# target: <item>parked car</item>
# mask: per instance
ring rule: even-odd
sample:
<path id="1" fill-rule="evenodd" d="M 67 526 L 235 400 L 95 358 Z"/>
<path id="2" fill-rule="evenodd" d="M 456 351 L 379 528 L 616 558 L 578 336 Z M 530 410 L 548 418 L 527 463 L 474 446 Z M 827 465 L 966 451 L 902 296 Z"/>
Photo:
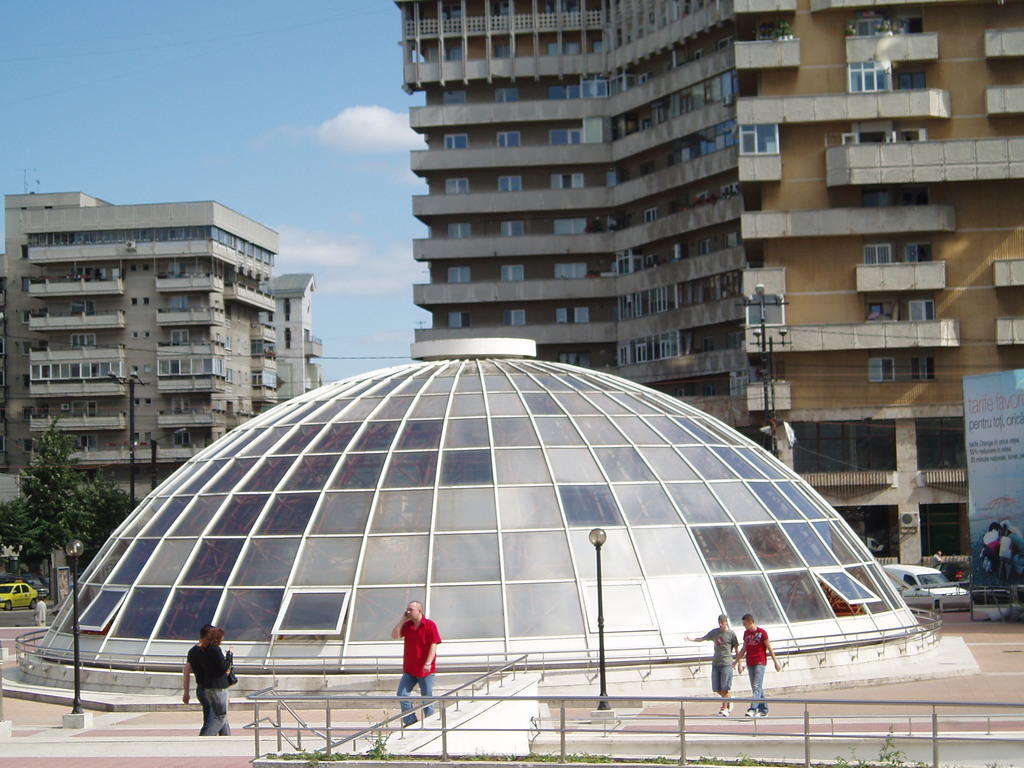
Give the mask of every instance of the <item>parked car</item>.
<path id="1" fill-rule="evenodd" d="M 947 562 L 945 561 L 939 564 L 938 569 L 941 572 L 952 582 L 963 582 L 970 580 L 969 566 L 963 563 L 955 562 Z"/>
<path id="2" fill-rule="evenodd" d="M 0 607 L 7 611 L 22 607 L 29 608 L 34 608 L 38 600 L 37 592 L 33 587 L 23 581 L 8 582 L 0 585 Z"/>
<path id="3" fill-rule="evenodd" d="M 970 591 L 952 582 L 938 569 L 922 566 L 891 564 L 882 567 L 899 586 L 903 599 L 910 607 L 935 608 L 949 611 L 970 609 Z"/>
<path id="4" fill-rule="evenodd" d="M 35 589 L 40 599 L 47 599 L 49 596 L 49 580 L 38 576 L 30 575 L 23 578 L 24 581 Z"/>

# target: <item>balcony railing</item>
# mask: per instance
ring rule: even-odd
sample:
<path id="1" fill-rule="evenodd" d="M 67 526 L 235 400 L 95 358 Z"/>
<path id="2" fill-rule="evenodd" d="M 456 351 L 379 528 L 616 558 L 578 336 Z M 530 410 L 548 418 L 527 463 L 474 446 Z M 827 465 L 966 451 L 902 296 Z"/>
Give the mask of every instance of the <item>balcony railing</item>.
<path id="1" fill-rule="evenodd" d="M 601 29 L 604 24 L 604 13 L 599 10 L 588 10 L 584 12 L 548 13 L 525 13 L 510 15 L 468 16 L 464 18 L 444 19 L 410 19 L 405 22 L 405 37 L 410 38 L 420 37 L 474 35 L 490 33 L 570 30 L 583 28 L 592 29 Z"/>

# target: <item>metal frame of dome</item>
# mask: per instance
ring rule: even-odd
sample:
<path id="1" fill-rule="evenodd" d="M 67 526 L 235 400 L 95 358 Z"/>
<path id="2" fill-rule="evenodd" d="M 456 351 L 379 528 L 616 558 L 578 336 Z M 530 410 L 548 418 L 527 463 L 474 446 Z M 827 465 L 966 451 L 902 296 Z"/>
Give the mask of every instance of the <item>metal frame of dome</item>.
<path id="1" fill-rule="evenodd" d="M 319 671 L 325 658 L 353 668 L 396 653 L 388 633 L 408 600 L 421 600 L 442 631 L 446 668 L 473 668 L 524 653 L 548 653 L 553 665 L 586 660 L 597 644 L 594 553 L 587 534 L 596 526 L 609 533 L 603 550 L 605 634 L 609 652 L 678 655 L 686 635 L 704 629 L 716 615 L 754 613 L 777 641 L 830 637 L 832 646 L 916 631 L 917 622 L 868 551 L 837 512 L 784 464 L 720 421 L 676 399 L 608 373 L 523 358 L 530 352 L 514 345 L 507 356 L 491 344 L 457 360 L 434 359 L 352 377 L 282 403 L 211 444 L 151 493 L 109 540 L 80 579 L 84 659 L 143 663 L 147 658 L 182 656 L 205 621 L 223 626 L 240 662 L 290 661 Z M 70 647 L 72 616 L 65 608 L 42 641 L 41 649 Z M 443 358 L 444 346 L 419 351 Z"/>

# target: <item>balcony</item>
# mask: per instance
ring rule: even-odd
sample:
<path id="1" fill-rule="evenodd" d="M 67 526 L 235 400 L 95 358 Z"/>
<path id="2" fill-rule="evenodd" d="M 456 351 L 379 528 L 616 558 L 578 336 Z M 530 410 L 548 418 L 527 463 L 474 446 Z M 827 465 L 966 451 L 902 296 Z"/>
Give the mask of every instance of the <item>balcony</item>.
<path id="1" fill-rule="evenodd" d="M 990 58 L 1013 57 L 1024 57 L 1024 29 L 1018 28 L 1010 28 L 1008 29 L 990 29 L 985 31 L 985 55 Z"/>
<path id="2" fill-rule="evenodd" d="M 850 236 L 956 231 L 955 209 L 951 206 L 939 205 L 865 208 L 840 208 L 809 210 L 748 212 L 741 215 L 743 240 L 793 237 Z"/>
<path id="3" fill-rule="evenodd" d="M 577 323 L 557 324 L 552 323 L 534 323 L 524 326 L 509 326 L 501 324 L 485 326 L 475 325 L 470 328 L 442 328 L 418 329 L 415 333 L 415 342 L 424 341 L 454 339 L 470 337 L 479 338 L 527 337 L 535 340 L 537 344 L 557 344 L 562 345 L 599 344 L 606 343 L 615 338 L 616 323 L 607 322 Z M 553 312 L 546 316 L 551 317 Z"/>
<path id="4" fill-rule="evenodd" d="M 409 153 L 411 170 L 420 175 L 436 171 L 464 171 L 474 169 L 506 169 L 510 167 L 551 166 L 573 166 L 597 163 L 613 165 L 615 161 L 611 142 L 569 145 L 540 145 L 500 148 L 495 146 L 455 150 L 415 150 Z"/>
<path id="5" fill-rule="evenodd" d="M 1024 86 L 998 86 L 986 88 L 986 112 L 991 115 L 1016 114 L 1024 113 Z"/>
<path id="6" fill-rule="evenodd" d="M 960 345 L 958 320 L 931 320 L 927 321 L 872 321 L 853 323 L 839 323 L 799 325 L 789 325 L 786 352 L 816 352 L 842 350 L 869 350 L 956 347 Z M 757 340 L 753 334 L 754 328 L 747 327 L 745 342 L 750 349 L 757 348 Z"/>
<path id="7" fill-rule="evenodd" d="M 158 428 L 169 430 L 184 428 L 206 428 L 225 427 L 226 421 L 223 414 L 209 410 L 195 409 L 197 410 L 160 411 L 157 418 Z"/>
<path id="8" fill-rule="evenodd" d="M 993 263 L 994 279 L 994 285 L 997 287 L 1017 287 L 1024 286 L 1024 259 L 1009 259 L 1007 260 L 998 260 Z"/>
<path id="9" fill-rule="evenodd" d="M 30 364 L 91 363 L 110 363 L 116 370 L 120 370 L 125 361 L 124 346 L 115 348 L 105 347 L 80 347 L 61 349 L 32 349 L 29 354 Z"/>
<path id="10" fill-rule="evenodd" d="M 222 277 L 211 274 L 192 274 L 188 275 L 158 275 L 156 281 L 156 290 L 161 293 L 189 293 L 193 292 L 222 293 L 224 289 L 224 281 Z"/>
<path id="11" fill-rule="evenodd" d="M 827 148 L 826 153 L 827 182 L 829 186 L 976 181 L 1015 179 L 1024 178 L 1024 137 L 957 140 L 851 144 Z"/>
<path id="12" fill-rule="evenodd" d="M 569 301 L 611 297 L 617 295 L 616 281 L 612 279 L 593 278 L 563 279 L 508 281 L 486 281 L 463 283 L 414 284 L 414 303 L 419 306 L 500 302 L 524 302 L 562 300 Z"/>
<path id="13" fill-rule="evenodd" d="M 934 61 L 938 59 L 938 33 L 916 33 L 888 35 L 846 37 L 846 59 L 848 63 L 886 60 L 894 62 L 911 61 Z"/>
<path id="14" fill-rule="evenodd" d="M 800 39 L 791 39 L 785 40 L 778 39 L 774 40 L 743 41 L 734 43 L 736 67 L 739 70 L 757 70 L 775 68 L 797 67 L 800 63 Z"/>
<path id="15" fill-rule="evenodd" d="M 811 0 L 811 12 L 835 9 L 876 9 L 883 4 L 876 0 Z M 889 0 L 883 5 L 896 7 L 909 6 L 916 8 L 925 7 L 935 4 L 962 4 L 964 0 Z"/>
<path id="16" fill-rule="evenodd" d="M 406 38 L 414 38 L 443 36 L 480 35 L 491 33 L 524 33 L 550 31 L 587 29 L 600 30 L 604 25 L 604 14 L 599 10 L 588 10 L 584 12 L 542 13 L 520 13 L 509 15 L 487 15 L 448 19 L 427 18 L 423 19 L 405 19 L 404 34 Z"/>
<path id="17" fill-rule="evenodd" d="M 1024 317 L 999 317 L 996 321 L 996 341 L 997 345 L 1019 345 L 1024 344 Z"/>
<path id="18" fill-rule="evenodd" d="M 195 342 L 178 343 L 162 342 L 158 343 L 157 354 L 158 359 L 192 357 L 196 356 L 201 357 L 219 356 L 225 354 L 225 348 L 222 342 L 197 341 Z"/>
<path id="19" fill-rule="evenodd" d="M 738 165 L 739 181 L 744 182 L 763 182 L 780 181 L 782 177 L 782 167 L 781 154 L 759 154 L 755 155 L 740 155 Z"/>
<path id="20" fill-rule="evenodd" d="M 915 481 L 916 487 L 931 487 L 961 493 L 966 493 L 967 487 L 967 473 L 965 468 L 949 468 L 947 469 L 930 469 L 918 471 Z"/>
<path id="21" fill-rule="evenodd" d="M 687 377 L 717 376 L 727 378 L 730 371 L 746 370 L 750 365 L 746 353 L 741 350 L 715 350 L 710 352 L 700 352 L 675 356 L 670 358 L 618 366 L 615 372 L 619 375 L 641 383 L 662 381 L 673 378 Z"/>
<path id="22" fill-rule="evenodd" d="M 30 432 L 44 432 L 49 429 L 54 419 L 58 419 L 56 423 L 56 429 L 60 431 L 72 431 L 79 432 L 123 430 L 127 428 L 127 416 L 125 412 L 109 411 L 91 413 L 84 413 L 79 410 L 61 410 L 50 413 L 45 416 L 31 416 L 30 421 Z"/>
<path id="23" fill-rule="evenodd" d="M 255 288 L 236 283 L 224 287 L 224 301 L 233 301 L 245 304 L 260 311 L 273 312 L 275 308 L 275 300 L 272 296 Z"/>
<path id="24" fill-rule="evenodd" d="M 87 397 L 92 398 L 108 396 L 126 396 L 126 388 L 118 382 L 108 378 L 73 381 L 30 381 L 29 391 L 30 397 Z"/>
<path id="25" fill-rule="evenodd" d="M 569 257 L 575 254 L 612 253 L 618 250 L 612 232 L 570 235 L 539 234 L 514 237 L 489 236 L 453 239 L 435 238 L 413 240 L 414 258 L 420 261 L 432 261 L 458 259 L 498 258 L 539 256 L 547 256 L 553 253 L 564 254 Z"/>
<path id="26" fill-rule="evenodd" d="M 31 316 L 29 320 L 29 330 L 42 332 L 72 330 L 81 332 L 92 330 L 124 328 L 126 323 L 124 310 L 98 311 L 92 314 L 82 313 L 50 314 L 38 316 Z"/>
<path id="27" fill-rule="evenodd" d="M 303 352 L 305 358 L 323 358 L 323 347 L 322 340 L 316 337 L 306 336 L 303 343 Z"/>
<path id="28" fill-rule="evenodd" d="M 769 382 L 769 399 L 774 399 L 774 409 L 782 411 L 792 409 L 792 387 L 791 383 L 784 381 Z M 747 383 L 746 394 L 747 410 L 751 412 L 761 412 L 766 411 L 764 403 L 765 396 L 763 382 L 752 382 Z"/>
<path id="29" fill-rule="evenodd" d="M 250 341 L 259 340 L 272 343 L 276 341 L 276 331 L 274 327 L 265 323 L 250 323 Z"/>
<path id="30" fill-rule="evenodd" d="M 224 309 L 206 307 L 208 308 L 182 309 L 169 309 L 161 308 L 157 310 L 157 324 L 163 326 L 187 326 L 202 325 L 209 326 L 213 325 L 220 326 L 227 324 Z"/>
<path id="31" fill-rule="evenodd" d="M 863 264 L 856 267 L 857 291 L 862 292 L 940 290 L 946 288 L 945 261 L 930 262 L 877 264 L 871 265 Z"/>
<path id="32" fill-rule="evenodd" d="M 613 204 L 612 193 L 615 188 L 605 187 L 593 187 L 577 189 L 547 189 L 512 192 L 499 192 L 493 189 L 486 191 L 467 194 L 437 194 L 413 196 L 413 215 L 418 217 L 488 215 L 493 217 L 499 210 L 503 215 L 532 212 L 566 211 L 605 208 Z"/>
<path id="33" fill-rule="evenodd" d="M 890 120 L 917 118 L 951 118 L 950 92 L 937 89 L 908 90 L 844 94 L 827 94 L 740 98 L 737 102 L 737 120 L 741 125 L 762 124 L 799 124 L 824 122 Z"/>
<path id="34" fill-rule="evenodd" d="M 80 297 L 124 295 L 124 288 L 123 279 L 119 277 L 107 280 L 90 280 L 82 277 L 48 278 L 33 278 L 29 287 L 29 294 L 36 298 Z"/>
<path id="35" fill-rule="evenodd" d="M 797 8 L 797 4 L 796 0 L 734 0 L 734 10 L 736 14 L 748 14 L 753 13 L 762 14 L 782 12 L 795 12 Z"/>
<path id="36" fill-rule="evenodd" d="M 165 393 L 218 392 L 227 390 L 225 382 L 221 379 L 210 376 L 162 376 L 157 379 L 158 392 Z"/>
<path id="37" fill-rule="evenodd" d="M 425 106 L 411 108 L 409 116 L 410 127 L 422 134 L 431 129 L 445 129 L 450 132 L 454 125 L 522 124 L 524 131 L 531 122 L 544 123 L 555 121 L 572 121 L 579 122 L 588 117 L 604 117 L 608 111 L 607 100 L 603 98 L 572 99 L 520 102 L 490 102 Z"/>

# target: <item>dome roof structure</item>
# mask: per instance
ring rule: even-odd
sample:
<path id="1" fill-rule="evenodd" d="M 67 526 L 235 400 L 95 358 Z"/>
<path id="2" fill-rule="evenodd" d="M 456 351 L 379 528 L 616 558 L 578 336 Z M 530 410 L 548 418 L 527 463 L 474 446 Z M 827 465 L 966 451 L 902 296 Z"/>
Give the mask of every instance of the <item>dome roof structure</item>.
<path id="1" fill-rule="evenodd" d="M 351 669 L 397 653 L 389 633 L 409 600 L 421 600 L 441 631 L 446 669 L 529 652 L 577 661 L 598 646 L 596 556 L 587 535 L 597 527 L 608 534 L 601 551 L 605 641 L 610 653 L 638 648 L 672 657 L 691 635 L 715 625 L 716 615 L 752 613 L 779 640 L 829 637 L 835 645 L 911 631 L 917 623 L 866 548 L 840 516 L 788 467 L 723 423 L 669 396 L 606 373 L 561 364 L 470 355 L 458 360 L 433 359 L 348 378 L 287 401 L 236 429 L 198 454 L 151 494 L 117 530 L 81 577 L 80 610 L 84 659 L 115 656 L 127 661 L 183 655 L 207 621 L 224 628 L 237 656 L 251 663 L 306 659 L 311 669 L 328 657 Z M 71 609 L 65 609 L 41 645 L 62 650 L 71 646 Z"/>

